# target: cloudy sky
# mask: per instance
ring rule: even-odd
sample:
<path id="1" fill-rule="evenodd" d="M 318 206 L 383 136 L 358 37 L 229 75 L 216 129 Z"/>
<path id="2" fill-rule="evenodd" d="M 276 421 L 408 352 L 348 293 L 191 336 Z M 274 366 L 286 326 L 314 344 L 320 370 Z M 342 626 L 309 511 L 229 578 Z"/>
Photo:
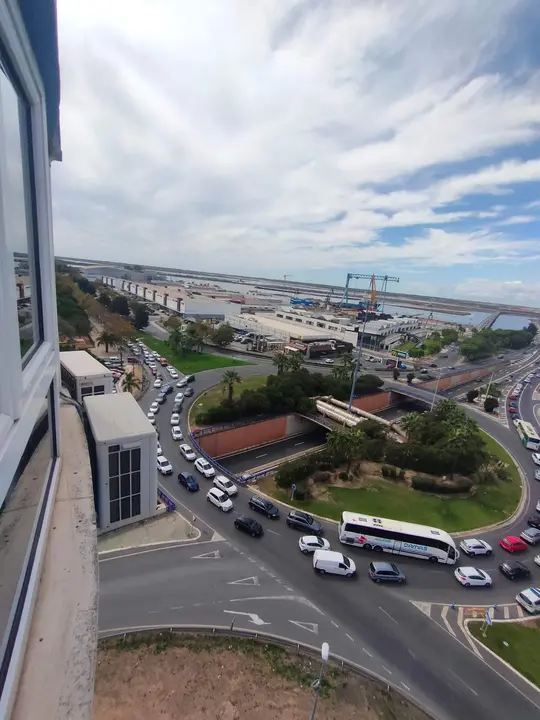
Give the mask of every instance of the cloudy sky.
<path id="1" fill-rule="evenodd" d="M 58 0 L 62 85 L 62 163 L 52 166 L 56 254 L 228 272 L 344 284 L 346 271 L 399 275 L 399 291 L 494 299 L 540 306 L 540 2 L 534 0 L 255 0 Z"/>

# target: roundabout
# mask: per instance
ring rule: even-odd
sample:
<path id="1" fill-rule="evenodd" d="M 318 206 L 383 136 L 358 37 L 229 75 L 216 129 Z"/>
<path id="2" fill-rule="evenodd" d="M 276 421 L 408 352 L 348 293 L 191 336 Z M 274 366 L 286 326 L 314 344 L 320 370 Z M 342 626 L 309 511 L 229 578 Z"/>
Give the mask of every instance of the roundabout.
<path id="1" fill-rule="evenodd" d="M 453 568 L 400 557 L 399 562 L 407 577 L 407 584 L 392 587 L 371 583 L 366 567 L 376 554 L 353 548 L 347 550 L 358 566 L 358 578 L 348 581 L 338 577 L 314 575 L 311 560 L 298 551 L 299 533 L 286 527 L 284 520 L 273 521 L 257 518 L 265 528 L 264 537 L 253 539 L 234 530 L 234 515 L 247 512 L 251 489 L 240 487 L 231 513 L 222 513 L 204 500 L 210 481 L 200 478 L 201 493 L 188 493 L 176 482 L 176 473 L 193 469 L 179 454 L 178 445 L 172 439 L 165 405 L 157 418 L 164 453 L 174 465 L 174 475 L 159 479 L 164 489 L 174 498 L 182 512 L 202 530 L 201 542 L 179 548 L 135 552 L 100 562 L 100 627 L 102 631 L 151 625 L 196 623 L 224 625 L 234 617 L 235 627 L 251 629 L 260 621 L 267 631 L 302 641 L 318 638 L 331 644 L 332 651 L 407 687 L 438 718 L 502 719 L 518 715 L 523 720 L 539 716 L 540 698 L 520 677 L 488 655 L 463 631 L 465 620 L 496 606 L 495 619 L 512 619 L 520 615 L 513 597 L 520 588 L 499 574 L 498 563 L 509 556 L 497 546 L 501 536 L 523 529 L 523 520 L 536 498 L 529 498 L 509 527 L 474 534 L 491 543 L 495 553 L 479 566 L 491 573 L 494 581 L 491 589 L 463 588 L 453 578 Z M 530 478 L 530 457 L 512 430 L 478 413 L 474 416 L 481 426 L 506 447 L 523 468 L 526 483 Z M 209 371 L 196 375 L 196 396 L 220 382 L 222 371 Z M 325 535 L 334 550 L 341 550 L 334 522 L 325 522 Z M 237 368 L 241 376 L 268 374 L 269 364 Z M 140 401 L 144 410 L 153 401 L 153 390 Z M 535 568 L 531 584 L 540 584 L 540 568 Z M 181 419 L 187 419 L 187 401 Z"/>

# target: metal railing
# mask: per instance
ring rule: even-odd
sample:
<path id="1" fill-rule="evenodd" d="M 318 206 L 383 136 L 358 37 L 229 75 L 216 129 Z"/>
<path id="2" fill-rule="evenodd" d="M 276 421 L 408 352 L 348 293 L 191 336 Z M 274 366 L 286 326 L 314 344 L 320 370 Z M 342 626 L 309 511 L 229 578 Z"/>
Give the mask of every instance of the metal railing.
<path id="1" fill-rule="evenodd" d="M 158 487 L 157 493 L 159 497 L 165 505 L 167 512 L 172 512 L 176 510 L 176 504 L 162 489 Z"/>

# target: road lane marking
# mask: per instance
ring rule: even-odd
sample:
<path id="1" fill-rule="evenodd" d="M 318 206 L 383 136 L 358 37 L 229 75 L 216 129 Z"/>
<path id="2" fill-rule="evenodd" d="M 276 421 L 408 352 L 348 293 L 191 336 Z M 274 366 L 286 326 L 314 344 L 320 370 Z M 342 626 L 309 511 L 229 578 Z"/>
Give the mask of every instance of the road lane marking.
<path id="1" fill-rule="evenodd" d="M 196 545 L 197 546 L 214 542 L 213 540 L 207 540 L 205 541 L 184 543 L 184 542 L 166 541 L 174 544 L 162 544 L 158 547 L 152 547 L 148 548 L 140 545 L 141 549 L 132 552 L 116 555 L 113 557 L 98 557 L 98 561 L 101 563 L 112 561 L 143 554 L 175 549 L 179 549 Z M 111 553 L 115 552 L 122 553 L 122 549 L 107 551 Z"/>
<path id="2" fill-rule="evenodd" d="M 259 459 L 267 456 L 267 453 L 263 454 L 260 455 L 256 456 L 255 455 L 255 459 Z"/>
<path id="3" fill-rule="evenodd" d="M 219 550 L 214 550 L 216 551 L 212 551 L 195 556 L 190 557 L 190 559 L 221 559 L 221 556 Z"/>
<path id="4" fill-rule="evenodd" d="M 229 614 L 234 615 L 233 622 L 237 615 L 247 616 L 249 618 L 249 622 L 255 625 L 259 626 L 268 625 L 272 623 L 265 622 L 258 614 L 254 613 L 235 611 L 225 610 L 222 612 Z"/>
<path id="5" fill-rule="evenodd" d="M 400 623 L 383 608 L 380 606 L 379 605 L 379 609 L 391 619 L 395 624 L 399 624 Z"/>
<path id="6" fill-rule="evenodd" d="M 449 606 L 446 606 L 442 609 L 441 614 L 441 618 L 443 621 L 449 633 L 451 633 L 454 637 L 456 636 L 455 632 L 447 619 L 447 615 L 449 610 Z"/>
<path id="7" fill-rule="evenodd" d="M 306 443 L 302 441 L 303 442 L 301 442 L 294 444 L 294 447 L 297 447 L 302 445 Z"/>
<path id="8" fill-rule="evenodd" d="M 306 622 L 300 621 L 289 620 L 290 623 L 294 624 L 303 629 L 317 635 L 319 630 L 319 627 L 317 623 Z"/>
<path id="9" fill-rule="evenodd" d="M 234 581 L 227 582 L 227 584 L 232 585 L 244 585 L 257 586 L 261 584 L 257 576 L 252 576 Z"/>
<path id="10" fill-rule="evenodd" d="M 339 628 L 338 624 L 336 623 L 332 620 L 331 619 L 331 623 L 337 628 Z"/>
<path id="11" fill-rule="evenodd" d="M 517 613 L 520 618 L 524 617 L 524 613 L 521 607 L 521 606 L 518 605 L 517 608 Z"/>
<path id="12" fill-rule="evenodd" d="M 431 611 L 432 603 L 423 602 L 419 601 L 412 601 L 412 604 L 416 606 L 418 609 L 429 617 L 430 617 Z"/>
<path id="13" fill-rule="evenodd" d="M 472 650 L 479 658 L 483 660 L 482 656 L 476 645 L 467 631 L 464 624 L 464 609 L 461 605 L 458 610 L 458 625 L 463 634 Z"/>
<path id="14" fill-rule="evenodd" d="M 175 606 L 171 607 L 171 610 L 178 611 L 182 610 L 184 606 Z"/>
<path id="15" fill-rule="evenodd" d="M 350 634 L 346 633 L 346 635 L 350 641 L 354 642 L 354 639 Z"/>
<path id="16" fill-rule="evenodd" d="M 373 656 L 373 654 L 369 652 L 366 648 L 362 648 L 363 652 L 367 654 L 368 656 L 372 658 Z"/>
<path id="17" fill-rule="evenodd" d="M 466 683 L 455 673 L 450 669 L 449 668 L 449 673 L 451 674 L 469 690 L 476 696 L 478 696 L 478 693 L 474 690 Z"/>
<path id="18" fill-rule="evenodd" d="M 505 605 L 504 608 L 504 618 L 509 620 L 510 614 L 509 606 Z"/>
<path id="19" fill-rule="evenodd" d="M 406 691 L 410 692 L 410 687 L 406 685 L 403 681 L 401 681 L 401 685 L 405 688 Z"/>
<path id="20" fill-rule="evenodd" d="M 390 675 L 392 675 L 392 671 L 388 669 L 385 665 L 382 665 L 382 668 Z"/>
<path id="21" fill-rule="evenodd" d="M 281 536 L 281 534 L 277 532 L 270 529 L 267 529 L 266 532 L 268 532 L 278 536 Z"/>

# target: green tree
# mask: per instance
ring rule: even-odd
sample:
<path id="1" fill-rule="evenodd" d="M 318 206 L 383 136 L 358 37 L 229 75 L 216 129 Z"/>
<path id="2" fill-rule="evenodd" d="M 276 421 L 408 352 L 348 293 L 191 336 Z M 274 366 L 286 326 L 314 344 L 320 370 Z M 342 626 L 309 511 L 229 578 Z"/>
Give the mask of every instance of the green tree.
<path id="1" fill-rule="evenodd" d="M 304 363 L 304 356 L 299 352 L 295 352 L 287 355 L 287 359 L 286 368 L 289 371 L 294 372 L 299 370 L 303 367 Z"/>
<path id="2" fill-rule="evenodd" d="M 402 419 L 400 423 L 407 434 L 409 438 L 421 437 L 425 426 L 425 419 L 422 413 L 412 412 L 405 415 Z"/>
<path id="3" fill-rule="evenodd" d="M 165 327 L 171 330 L 180 328 L 182 324 L 181 320 L 178 316 L 172 315 L 167 318 L 163 323 L 164 327 Z"/>
<path id="4" fill-rule="evenodd" d="M 229 323 L 222 323 L 211 332 L 211 339 L 213 343 L 219 347 L 226 347 L 231 344 L 234 338 L 234 330 Z"/>
<path id="5" fill-rule="evenodd" d="M 277 370 L 277 374 L 280 375 L 287 369 L 288 365 L 288 358 L 286 353 L 282 352 L 275 352 L 272 357 L 272 363 L 276 366 Z"/>
<path id="6" fill-rule="evenodd" d="M 485 398 L 484 403 L 484 410 L 489 413 L 493 413 L 494 409 L 498 407 L 499 405 L 499 400 L 496 398 L 489 396 Z"/>
<path id="7" fill-rule="evenodd" d="M 112 300 L 110 296 L 107 292 L 101 292 L 97 298 L 98 302 L 99 302 L 106 307 L 110 307 Z"/>
<path id="8" fill-rule="evenodd" d="M 364 433 L 358 428 L 349 429 L 341 428 L 337 428 L 329 433 L 327 440 L 328 447 L 337 462 L 344 461 L 347 463 L 346 472 L 348 473 L 353 462 L 361 457 L 364 441 Z"/>
<path id="9" fill-rule="evenodd" d="M 415 376 L 414 372 L 408 372 L 406 376 L 408 385 L 409 384 L 412 384 L 413 379 L 414 381 Z"/>
<path id="10" fill-rule="evenodd" d="M 192 339 L 192 345 L 191 349 L 199 353 L 203 351 L 204 344 L 209 337 L 213 329 L 208 324 L 198 320 L 197 322 L 190 324 L 186 332 Z"/>
<path id="11" fill-rule="evenodd" d="M 472 403 L 479 395 L 479 391 L 476 389 L 472 389 L 468 391 L 466 396 L 467 400 L 468 403 Z"/>
<path id="12" fill-rule="evenodd" d="M 133 324 L 137 330 L 142 330 L 148 326 L 149 322 L 149 314 L 147 310 L 144 306 L 136 307 L 133 318 Z"/>
<path id="13" fill-rule="evenodd" d="M 129 305 L 126 297 L 122 296 L 116 296 L 112 301 L 109 309 L 113 312 L 117 313 L 125 317 L 129 317 L 130 313 Z"/>
<path id="14" fill-rule="evenodd" d="M 133 372 L 127 372 L 124 376 L 122 382 L 122 386 L 124 391 L 133 394 L 134 390 L 141 390 L 141 382 L 138 380 Z"/>
<path id="15" fill-rule="evenodd" d="M 398 369 L 396 368 L 394 368 L 393 373 L 393 377 L 394 381 L 397 381 L 399 379 L 400 375 L 400 373 Z"/>
<path id="16" fill-rule="evenodd" d="M 355 365 L 355 360 L 351 354 L 344 354 L 340 360 L 339 364 L 332 369 L 332 374 L 335 379 L 340 382 L 352 381 Z"/>
<path id="17" fill-rule="evenodd" d="M 120 343 L 120 338 L 116 335 L 106 330 L 102 330 L 96 339 L 96 344 L 99 346 L 105 346 L 105 352 L 108 353 L 110 347 L 117 347 Z"/>
<path id="18" fill-rule="evenodd" d="M 231 403 L 233 399 L 234 392 L 234 388 L 235 384 L 239 384 L 243 381 L 240 376 L 236 371 L 232 370 L 227 370 L 223 375 L 221 381 L 222 388 L 224 393 L 227 392 L 228 398 L 228 402 Z"/>

